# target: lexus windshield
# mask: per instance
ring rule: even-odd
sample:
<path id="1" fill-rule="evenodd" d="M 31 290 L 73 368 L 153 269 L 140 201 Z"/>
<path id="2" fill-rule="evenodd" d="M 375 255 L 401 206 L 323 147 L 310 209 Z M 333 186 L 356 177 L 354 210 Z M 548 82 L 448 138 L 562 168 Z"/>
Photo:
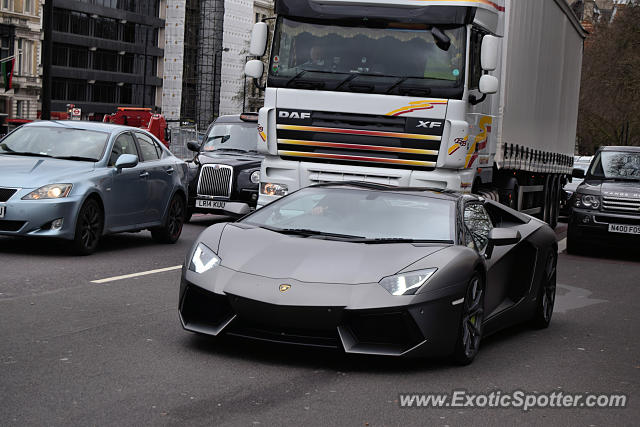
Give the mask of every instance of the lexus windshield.
<path id="1" fill-rule="evenodd" d="M 298 232 L 305 235 L 319 235 L 349 237 L 362 239 L 403 240 L 449 242 L 453 241 L 454 231 L 455 205 L 453 201 L 427 197 L 422 195 L 400 194 L 392 192 L 362 189 L 316 187 L 307 187 L 262 208 L 242 221 L 248 224 L 266 228 L 276 232 L 293 233 Z"/>
<path id="2" fill-rule="evenodd" d="M 612 151 L 602 151 L 596 157 L 592 163 L 589 173 L 589 177 L 594 178 L 618 180 L 627 180 L 640 181 L 640 152 Z"/>
<path id="3" fill-rule="evenodd" d="M 279 87 L 371 93 L 461 98 L 463 92 L 466 30 L 464 26 L 438 26 L 378 21 L 356 21 L 357 25 L 338 25 L 319 22 L 298 21 L 280 16 L 277 23 L 269 73 L 269 86 Z"/>
<path id="4" fill-rule="evenodd" d="M 103 156 L 109 136 L 109 133 L 70 128 L 35 126 L 23 126 L 6 136 L 0 143 L 0 155 L 32 156 L 37 157 L 49 157 L 81 161 L 99 161 Z"/>
<path id="5" fill-rule="evenodd" d="M 227 150 L 242 151 L 248 152 L 257 150 L 257 125 L 249 123 L 221 123 L 213 125 L 206 137 L 201 151 L 210 152 L 218 150 L 223 151 Z"/>

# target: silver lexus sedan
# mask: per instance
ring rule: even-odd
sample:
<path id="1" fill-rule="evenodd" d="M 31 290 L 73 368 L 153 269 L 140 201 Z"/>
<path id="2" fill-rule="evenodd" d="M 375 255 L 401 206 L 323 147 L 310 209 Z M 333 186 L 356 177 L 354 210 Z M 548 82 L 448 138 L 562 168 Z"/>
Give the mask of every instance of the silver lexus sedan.
<path id="1" fill-rule="evenodd" d="M 149 229 L 154 239 L 160 242 L 173 243 L 179 239 L 184 221 L 188 181 L 186 164 L 174 156 L 150 133 L 137 128 L 89 122 L 55 121 L 41 121 L 24 125 L 0 140 L 0 235 L 49 237 L 69 240 L 76 253 L 86 255 L 95 251 L 102 236 L 106 234 Z"/>

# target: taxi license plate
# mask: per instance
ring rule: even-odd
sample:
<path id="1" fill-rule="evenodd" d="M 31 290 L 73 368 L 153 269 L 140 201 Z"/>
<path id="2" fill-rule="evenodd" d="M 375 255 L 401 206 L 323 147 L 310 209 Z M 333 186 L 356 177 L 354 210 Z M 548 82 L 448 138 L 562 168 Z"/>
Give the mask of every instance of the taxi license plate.
<path id="1" fill-rule="evenodd" d="M 226 205 L 226 202 L 222 201 L 206 200 L 196 200 L 196 207 L 200 208 L 211 209 L 224 209 Z"/>
<path id="2" fill-rule="evenodd" d="M 0 205 L 0 218 L 4 218 L 6 211 L 6 206 L 2 205 Z"/>
<path id="3" fill-rule="evenodd" d="M 640 226 L 633 225 L 615 224 L 609 224 L 609 226 L 608 231 L 611 232 L 629 234 L 640 234 Z"/>

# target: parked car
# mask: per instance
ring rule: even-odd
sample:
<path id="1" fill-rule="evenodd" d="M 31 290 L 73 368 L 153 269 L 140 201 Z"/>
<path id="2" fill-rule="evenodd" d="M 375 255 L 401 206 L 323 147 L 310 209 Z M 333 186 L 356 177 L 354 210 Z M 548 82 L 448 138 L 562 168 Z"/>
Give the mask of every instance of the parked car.
<path id="1" fill-rule="evenodd" d="M 571 182 L 567 182 L 563 187 L 563 192 L 560 203 L 560 216 L 568 217 L 570 211 L 569 200 L 579 185 L 582 183 L 583 179 L 575 176 L 573 176 Z M 574 169 L 581 169 L 585 175 L 593 158 L 593 156 L 574 156 Z"/>
<path id="2" fill-rule="evenodd" d="M 530 321 L 538 327 L 548 327 L 553 312 L 556 284 L 557 243 L 553 230 L 543 222 L 492 201 L 443 190 L 392 187 L 368 183 L 331 183 L 307 187 L 277 200 L 234 223 L 219 223 L 205 230 L 194 244 L 184 265 L 180 290 L 179 314 L 185 330 L 216 336 L 226 334 L 271 341 L 343 349 L 348 353 L 406 356 L 452 355 L 461 364 L 470 363 L 477 354 L 482 337 L 517 322 Z"/>
<path id="3" fill-rule="evenodd" d="M 596 246 L 608 243 L 632 243 L 636 248 L 640 240 L 640 147 L 618 146 L 607 146 L 598 150 L 582 182 L 578 187 L 570 200 L 571 212 L 569 220 L 567 240 L 567 252 L 572 253 L 584 253 Z"/>
<path id="4" fill-rule="evenodd" d="M 41 121 L 26 124 L 0 140 L 0 235 L 59 238 L 69 240 L 78 254 L 89 254 L 95 251 L 102 236 L 113 233 L 149 229 L 155 241 L 175 243 L 181 234 L 184 219 L 187 194 L 187 164 L 175 157 L 151 134 L 141 129 L 93 122 Z"/>
<path id="5" fill-rule="evenodd" d="M 202 142 L 190 142 L 187 147 L 196 153 L 191 165 L 189 192 L 188 212 L 187 220 L 195 213 L 208 213 L 240 217 L 255 209 L 257 203 L 260 178 L 260 166 L 263 156 L 257 152 L 258 129 L 257 114 L 246 113 L 239 115 L 221 116 L 210 126 Z"/>

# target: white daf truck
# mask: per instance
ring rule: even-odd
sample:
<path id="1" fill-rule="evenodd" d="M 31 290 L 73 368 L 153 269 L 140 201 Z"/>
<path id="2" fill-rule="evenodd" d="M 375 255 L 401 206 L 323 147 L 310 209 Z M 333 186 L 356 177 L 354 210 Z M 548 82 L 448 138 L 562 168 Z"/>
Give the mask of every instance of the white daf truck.
<path id="1" fill-rule="evenodd" d="M 259 23 L 254 27 L 250 51 L 258 58 L 247 63 L 245 73 L 265 89 L 265 103 L 259 114 L 259 148 L 266 156 L 262 164 L 259 207 L 281 196 L 313 183 L 356 180 L 403 186 L 444 188 L 479 193 L 556 225 L 561 187 L 572 171 L 583 45 L 586 33 L 565 0 L 275 0 L 276 21 Z M 263 62 L 268 39 L 272 39 L 265 86 Z"/>

